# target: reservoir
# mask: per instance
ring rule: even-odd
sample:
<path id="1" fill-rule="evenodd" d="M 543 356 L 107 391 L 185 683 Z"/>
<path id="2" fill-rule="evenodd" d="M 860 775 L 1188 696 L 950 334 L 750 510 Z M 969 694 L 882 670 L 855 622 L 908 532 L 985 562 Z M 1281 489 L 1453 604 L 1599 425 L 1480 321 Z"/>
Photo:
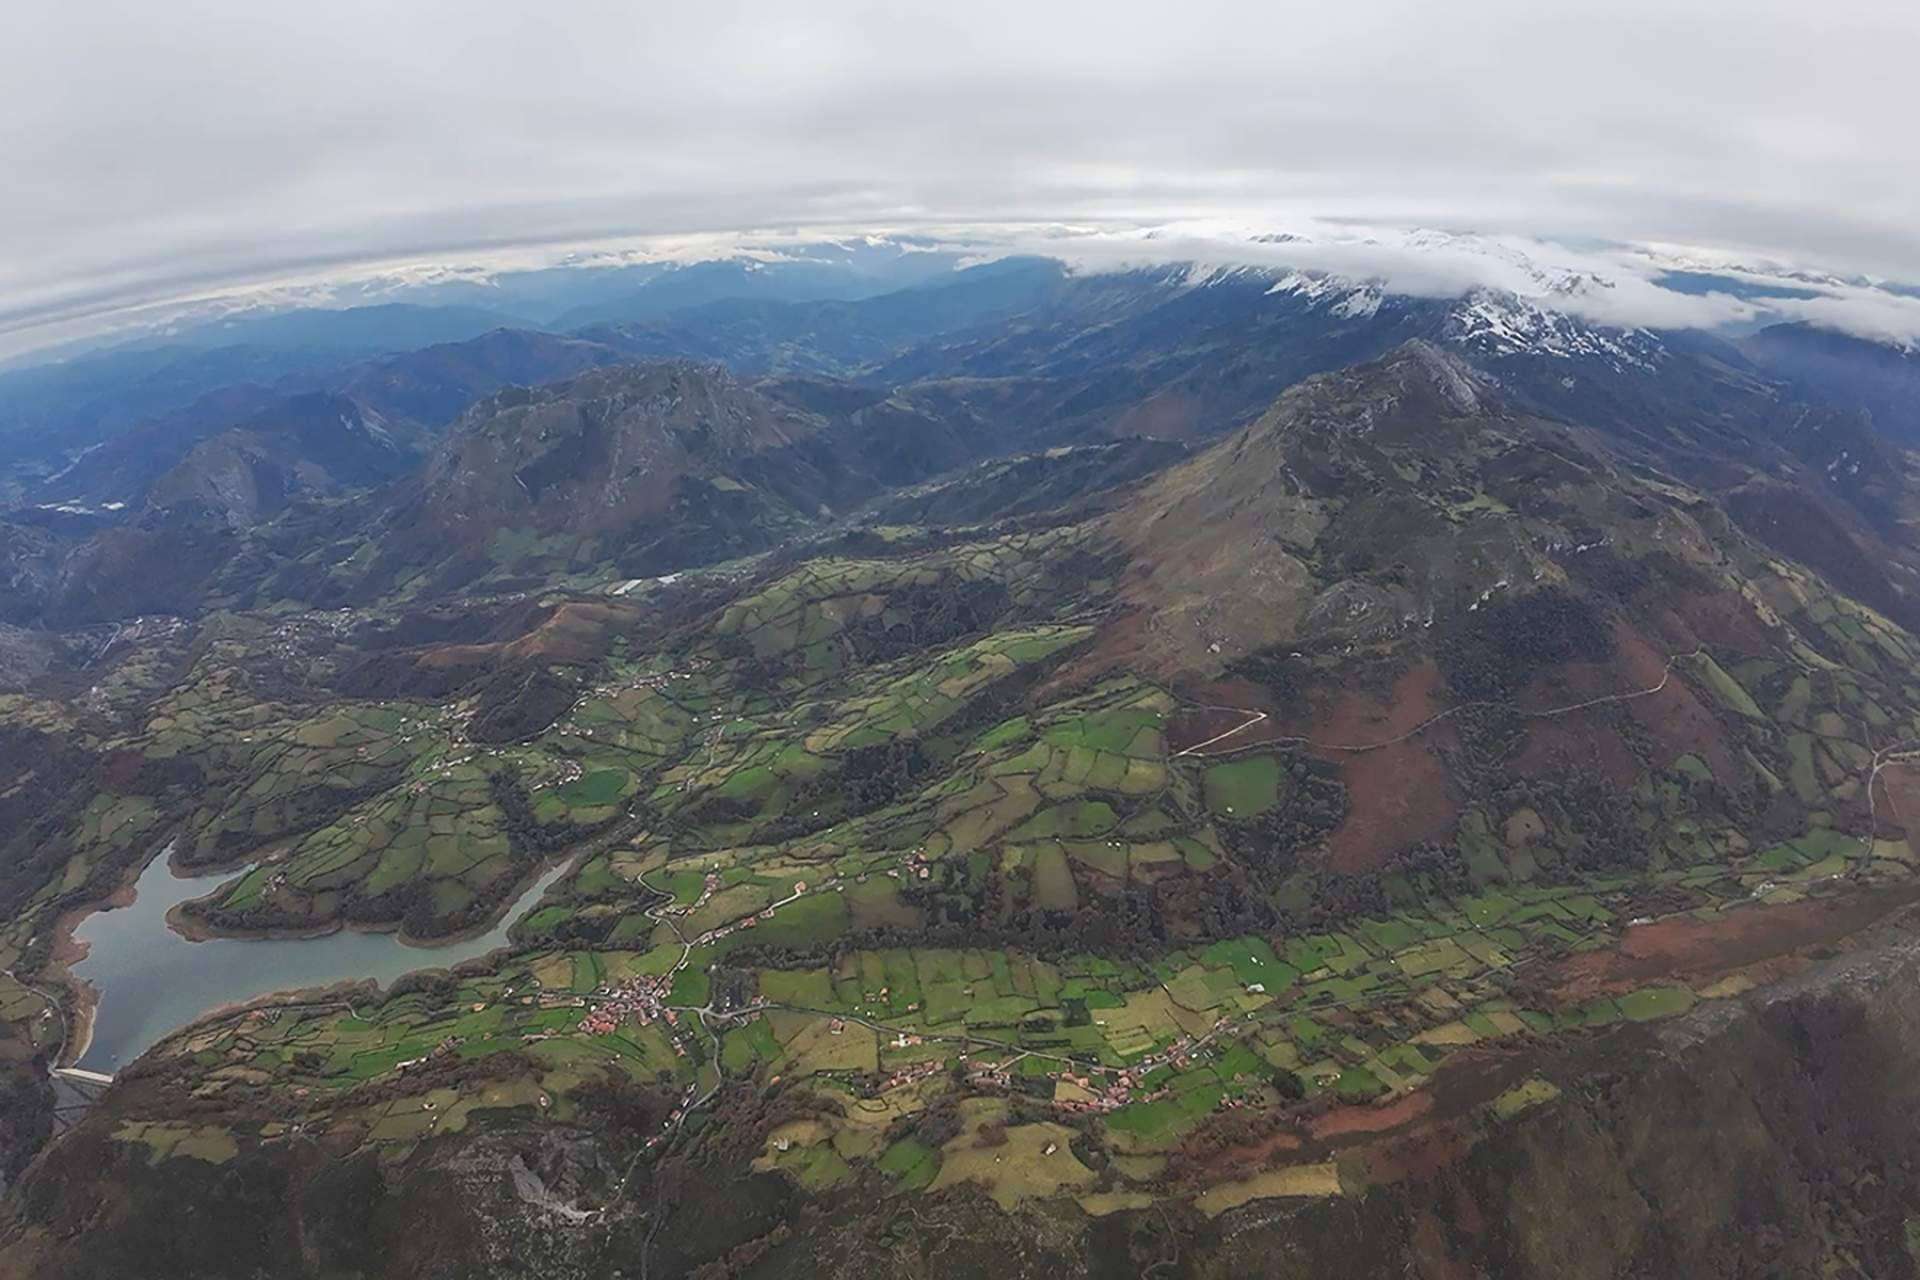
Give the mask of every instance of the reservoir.
<path id="1" fill-rule="evenodd" d="M 133 904 L 90 913 L 76 928 L 75 937 L 89 947 L 86 959 L 70 968 L 74 976 L 91 984 L 98 996 L 91 1043 L 76 1066 L 110 1075 L 161 1039 L 214 1008 L 271 993 L 372 978 L 383 986 L 414 970 L 451 966 L 507 945 L 508 928 L 538 902 L 548 887 L 568 869 L 566 860 L 545 870 L 504 917 L 487 932 L 437 947 L 403 944 L 396 932 L 372 933 L 346 929 L 312 938 L 188 940 L 169 927 L 165 916 L 175 905 L 208 894 L 235 871 L 184 879 L 172 874 L 169 853 L 162 850 L 139 877 Z"/>

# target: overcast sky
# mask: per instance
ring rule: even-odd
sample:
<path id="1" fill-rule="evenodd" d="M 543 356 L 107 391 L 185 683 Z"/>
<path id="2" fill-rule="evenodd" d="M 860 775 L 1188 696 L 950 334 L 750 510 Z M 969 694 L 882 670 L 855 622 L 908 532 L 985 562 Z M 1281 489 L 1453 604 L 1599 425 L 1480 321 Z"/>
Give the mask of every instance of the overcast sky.
<path id="1" fill-rule="evenodd" d="M 1273 222 L 1314 218 L 1694 247 L 1920 282 L 1920 173 L 1912 139 L 1920 12 L 1914 0 L 1605 0 L 1348 0 L 1337 4 L 1003 0 L 924 3 L 425 0 L 71 0 L 9 6 L 0 64 L 0 330 L 23 333 L 298 265 L 454 257 L 492 246 L 634 234 L 782 226 L 1224 217 Z"/>

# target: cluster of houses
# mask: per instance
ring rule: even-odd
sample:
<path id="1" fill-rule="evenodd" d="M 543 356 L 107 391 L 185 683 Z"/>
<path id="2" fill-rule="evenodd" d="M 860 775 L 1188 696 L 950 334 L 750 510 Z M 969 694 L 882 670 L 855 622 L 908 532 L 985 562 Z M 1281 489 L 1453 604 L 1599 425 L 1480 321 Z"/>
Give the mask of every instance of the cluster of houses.
<path id="1" fill-rule="evenodd" d="M 706 904 L 718 890 L 721 884 L 721 877 L 717 871 L 709 871 L 704 878 L 701 891 L 693 902 L 684 907 L 667 907 L 660 914 L 687 915 L 698 910 Z"/>
<path id="2" fill-rule="evenodd" d="M 529 792 L 555 787 L 570 785 L 584 775 L 584 767 L 576 760 L 570 758 L 561 761 L 558 768 L 550 774 L 531 784 L 528 788 Z"/>
<path id="3" fill-rule="evenodd" d="M 395 1072 L 404 1073 L 411 1069 L 443 1057 L 454 1052 L 461 1042 L 461 1038 L 451 1035 L 445 1038 L 426 1054 L 416 1058 L 401 1061 L 395 1064 Z"/>
<path id="4" fill-rule="evenodd" d="M 759 912 L 706 931 L 694 939 L 694 945 L 707 945 L 729 936 L 736 932 L 755 928 L 759 923 L 772 919 L 778 907 L 783 906 L 805 895 L 809 889 L 808 881 L 800 881 L 795 883 L 788 897 L 770 904 Z M 816 886 L 817 890 L 840 890 L 842 886 L 838 880 L 830 880 Z M 703 890 L 703 901 L 711 890 Z M 708 879 L 710 886 L 715 878 L 710 875 Z"/>
<path id="5" fill-rule="evenodd" d="M 916 848 L 905 858 L 902 868 L 888 868 L 884 875 L 894 879 L 919 879 L 924 880 L 930 878 L 930 870 L 924 849 Z M 859 878 L 863 883 L 867 877 L 863 874 Z"/>
<path id="6" fill-rule="evenodd" d="M 938 1059 L 933 1059 L 901 1068 L 884 1078 L 878 1085 L 878 1091 L 884 1093 L 903 1086 L 914 1084 L 940 1074 L 946 1070 L 944 1062 Z"/>
<path id="7" fill-rule="evenodd" d="M 1152 1101 L 1168 1095 L 1170 1090 L 1165 1086 L 1145 1094 L 1136 1094 L 1147 1074 L 1164 1064 L 1178 1070 L 1187 1068 L 1197 1060 L 1197 1054 L 1212 1038 L 1230 1025 L 1230 1019 L 1223 1017 L 1203 1036 L 1182 1035 L 1159 1051 L 1146 1056 L 1124 1068 L 1090 1067 L 1084 1075 L 1068 1068 L 1051 1074 L 1056 1083 L 1054 1102 L 1060 1109 L 1072 1112 L 1107 1112 L 1136 1101 Z M 1242 1105 L 1236 1098 L 1223 1101 L 1223 1107 Z"/>
<path id="8" fill-rule="evenodd" d="M 1102 1113 L 1114 1110 L 1135 1100 L 1133 1094 L 1137 1082 L 1131 1070 L 1110 1074 L 1100 1080 L 1091 1074 L 1082 1075 L 1070 1070 L 1063 1070 L 1056 1075 L 1055 1106 L 1062 1111 L 1084 1113 Z"/>
<path id="9" fill-rule="evenodd" d="M 593 687 L 580 694 L 569 708 L 566 714 L 572 716 L 597 699 L 615 696 L 623 692 L 646 689 L 657 692 L 669 688 L 673 682 L 690 679 L 693 672 L 703 669 L 709 664 L 705 659 L 693 658 L 687 661 L 688 670 L 678 670 L 637 676 L 625 681 L 605 684 Z M 568 727 L 579 730 L 584 727 L 569 719 Z"/>
<path id="10" fill-rule="evenodd" d="M 290 658 L 303 656 L 316 633 L 337 637 L 349 633 L 357 623 L 356 611 L 344 609 L 309 615 L 281 623 L 269 632 L 268 649 L 275 657 Z M 140 617 L 123 624 L 113 636 L 113 641 L 145 639 L 170 634 L 185 621 L 171 618 L 159 619 Z M 156 622 L 176 624 L 172 626 L 153 627 Z"/>
<path id="11" fill-rule="evenodd" d="M 474 759 L 479 752 L 470 750 L 463 754 L 446 757 L 427 767 L 423 775 L 411 784 L 409 789 L 412 794 L 418 795 L 427 792 L 432 784 L 432 776 L 450 773 L 454 769 Z"/>
<path id="12" fill-rule="evenodd" d="M 596 995 L 599 1000 L 579 1024 L 581 1030 L 594 1035 L 612 1034 L 628 1018 L 643 1027 L 659 1020 L 670 1027 L 678 1026 L 679 1016 L 677 1011 L 664 1005 L 670 990 L 670 980 L 661 976 L 649 976 L 631 980 L 612 987 L 603 987 Z"/>

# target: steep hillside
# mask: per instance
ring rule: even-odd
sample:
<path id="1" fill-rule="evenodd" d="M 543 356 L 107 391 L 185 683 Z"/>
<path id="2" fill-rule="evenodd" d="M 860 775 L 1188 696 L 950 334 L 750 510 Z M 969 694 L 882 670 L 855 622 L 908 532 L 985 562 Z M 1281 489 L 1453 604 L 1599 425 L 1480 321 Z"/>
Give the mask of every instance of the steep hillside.
<path id="1" fill-rule="evenodd" d="M 1406 302 L 1315 281 L 1134 275 L 1053 281 L 1027 310 L 934 352 L 914 381 L 824 377 L 796 358 L 760 381 L 687 360 L 587 368 L 546 386 L 495 388 L 443 430 L 419 469 L 383 484 L 381 400 L 315 398 L 299 420 L 217 431 L 182 455 L 137 514 L 89 532 L 64 559 L 20 524 L 21 595 L 54 588 L 77 621 L 176 612 L 85 632 L 0 634 L 14 733 L 0 736 L 0 970 L 0 1158 L 19 1168 L 51 1127 L 36 1061 L 78 1059 L 87 1007 L 120 1073 L 92 1113 L 41 1151 L 0 1205 L 0 1270 L 30 1275 L 578 1276 L 1415 1274 L 1421 1276 L 1911 1275 L 1908 1088 L 1869 1089 L 1913 1048 L 1914 905 L 1920 901 L 1920 633 L 1905 581 L 1914 458 L 1853 411 L 1794 403 L 1734 351 L 1544 320 L 1500 300 Z M 69 943 L 77 920 L 160 857 L 218 877 L 170 912 L 194 936 L 394 931 L 413 941 L 489 938 L 452 969 L 295 997 L 227 968 L 217 1008 L 180 1028 L 142 1024 Z M 1295 381 L 1350 343 L 1369 360 Z M 598 364 L 610 341 L 543 352 Z"/>
<path id="2" fill-rule="evenodd" d="M 339 390 L 391 418 L 409 420 L 437 428 L 451 422 L 479 400 L 507 387 L 545 384 L 631 358 L 618 349 L 590 341 L 523 330 L 498 329 L 465 341 L 438 344 L 355 366 L 340 380 Z"/>
<path id="3" fill-rule="evenodd" d="M 1657 545 L 1685 561 L 1713 555 L 1692 514 L 1704 500 L 1607 458 L 1594 437 L 1512 408 L 1493 380 L 1431 344 L 1416 341 L 1375 363 L 1309 380 L 1282 396 L 1258 421 L 1151 484 L 1108 524 L 1130 550 L 1137 566 L 1122 595 L 1135 606 L 1137 647 L 1127 655 L 1174 673 L 1208 671 L 1274 644 L 1326 653 L 1425 641 L 1437 618 L 1466 612 L 1478 603 L 1570 580 L 1585 553 L 1606 546 L 1607 554 L 1637 558 Z"/>
<path id="4" fill-rule="evenodd" d="M 191 613 L 201 608 L 235 558 L 244 554 L 251 538 L 289 510 L 321 500 L 360 493 L 408 473 L 418 466 L 420 435 L 410 424 L 395 426 L 354 399 L 325 392 L 280 398 L 218 430 L 219 418 L 196 418 L 163 441 L 144 441 L 140 432 L 105 445 L 58 485 L 79 487 L 99 504 L 68 503 L 92 526 L 47 548 L 52 564 L 35 573 L 29 546 L 19 546 L 13 564 L 22 580 L 40 582 L 22 612 L 61 625 L 81 625 L 150 613 Z"/>
<path id="5" fill-rule="evenodd" d="M 938 382 L 887 390 L 834 379 L 793 376 L 750 382 L 712 364 L 662 361 L 612 367 L 534 389 L 510 389 L 483 400 L 452 426 L 415 481 L 399 486 L 371 519 L 379 533 L 363 562 L 341 570 L 362 598 L 428 571 L 439 589 L 538 570 L 641 579 L 766 551 L 886 492 L 1029 446 L 1041 435 L 1019 390 L 1002 383 Z M 334 544 L 319 557 L 331 565 L 353 555 L 351 545 Z M 1021 506 L 1011 497 L 983 502 L 982 511 Z"/>
<path id="6" fill-rule="evenodd" d="M 1911 346 L 1893 346 L 1803 324 L 1770 326 L 1742 344 L 1757 362 L 1792 387 L 1797 397 L 1817 404 L 1863 409 L 1879 432 L 1906 446 L 1920 445 L 1920 353 Z"/>
<path id="7" fill-rule="evenodd" d="M 406 473 L 417 459 L 408 439 L 393 432 L 381 416 L 345 396 L 316 393 L 294 398 L 195 445 L 179 463 L 156 479 L 145 497 L 154 508 L 194 507 L 234 527 L 245 528 L 279 513 L 291 500 L 371 487 Z"/>
<path id="8" fill-rule="evenodd" d="M 29 509 L 82 513 L 100 522 L 131 518 L 145 507 L 147 493 L 156 480 L 175 466 L 199 443 L 284 403 L 283 398 L 260 386 L 241 386 L 202 396 L 181 410 L 151 418 L 87 450 L 51 474 L 32 483 L 24 498 Z"/>
<path id="9" fill-rule="evenodd" d="M 772 465 L 776 457 L 793 457 L 825 424 L 771 401 L 717 368 L 668 363 L 612 369 L 530 391 L 504 392 L 476 407 L 454 426 L 423 472 L 417 504 L 398 528 L 418 534 L 417 548 L 440 554 L 490 555 L 509 564 L 543 555 L 563 563 L 607 559 L 636 576 L 763 549 L 781 534 L 817 516 L 826 481 L 802 467 Z"/>

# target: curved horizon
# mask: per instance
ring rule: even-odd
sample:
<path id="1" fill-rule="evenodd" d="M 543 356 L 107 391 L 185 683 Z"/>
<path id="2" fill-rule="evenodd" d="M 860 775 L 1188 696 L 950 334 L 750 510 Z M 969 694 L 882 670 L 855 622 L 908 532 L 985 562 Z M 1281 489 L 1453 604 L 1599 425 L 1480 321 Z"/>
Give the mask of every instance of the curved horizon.
<path id="1" fill-rule="evenodd" d="M 15 353 L 93 335 L 149 312 L 279 288 L 364 278 L 377 267 L 472 266 L 632 238 L 758 234 L 768 228 L 998 227 L 1066 223 L 1109 228 L 1187 219 L 1443 228 L 1547 242 L 1649 246 L 1858 280 L 1920 280 L 1920 173 L 1905 164 L 1905 55 L 1920 42 L 1920 11 L 1863 2 L 1816 14 L 1794 5 L 1528 4 L 1498 0 L 1467 15 L 1400 0 L 1305 16 L 1204 2 L 1178 16 L 1139 2 L 1102 7 L 1097 21 L 1075 10 L 999 3 L 957 11 L 835 3 L 802 13 L 750 3 L 645 12 L 599 0 L 550 18 L 436 2 L 396 10 L 360 0 L 305 12 L 214 0 L 188 20 L 119 0 L 87 22 L 49 9 L 21 15 L 0 65 L 0 131 L 12 189 L 0 216 L 0 327 Z"/>

